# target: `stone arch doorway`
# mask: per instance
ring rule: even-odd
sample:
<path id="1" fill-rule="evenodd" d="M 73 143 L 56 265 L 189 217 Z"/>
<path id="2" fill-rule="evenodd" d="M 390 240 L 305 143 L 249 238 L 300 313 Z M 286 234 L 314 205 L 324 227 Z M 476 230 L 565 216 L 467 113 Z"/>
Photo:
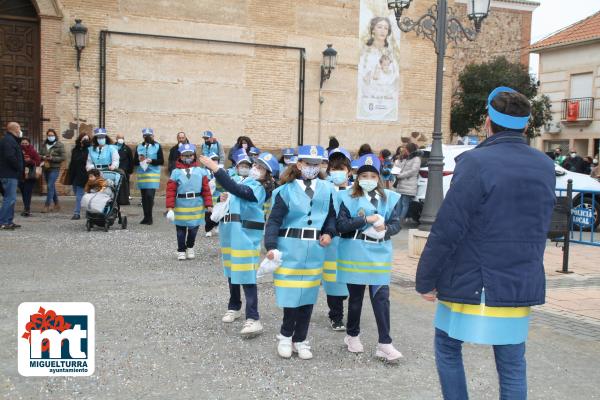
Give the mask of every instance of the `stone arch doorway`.
<path id="1" fill-rule="evenodd" d="M 30 136 L 34 143 L 39 143 L 41 135 L 40 116 L 40 39 L 39 18 L 35 5 L 29 0 L 0 0 L 0 124 L 3 128 L 8 121 L 15 121 L 19 122 L 25 135 Z"/>

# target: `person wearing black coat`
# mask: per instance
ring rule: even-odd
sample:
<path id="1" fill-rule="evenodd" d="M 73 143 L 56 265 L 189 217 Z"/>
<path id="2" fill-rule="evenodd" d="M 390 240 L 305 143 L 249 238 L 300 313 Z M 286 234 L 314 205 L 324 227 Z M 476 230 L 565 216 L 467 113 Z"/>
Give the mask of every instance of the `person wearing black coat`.
<path id="1" fill-rule="evenodd" d="M 131 148 L 125 144 L 124 135 L 120 133 L 116 135 L 117 140 L 116 147 L 117 148 L 120 160 L 119 164 L 119 168 L 123 171 L 125 179 L 122 183 L 118 196 L 118 201 L 120 205 L 130 205 L 130 176 L 133 172 L 134 166 L 134 157 Z"/>
<path id="2" fill-rule="evenodd" d="M 72 220 L 76 220 L 80 219 L 81 200 L 84 194 L 84 188 L 88 178 L 88 174 L 86 170 L 86 164 L 88 157 L 88 149 L 90 145 L 90 139 L 89 135 L 85 133 L 81 133 L 77 139 L 71 153 L 71 159 L 69 165 L 69 175 L 76 200 Z"/>
<path id="3" fill-rule="evenodd" d="M 189 143 L 189 141 L 186 136 L 185 132 L 178 132 L 177 137 L 177 144 L 172 147 L 169 152 L 168 163 L 168 170 L 169 176 L 174 169 L 176 169 L 176 164 L 179 157 L 179 145 Z"/>
<path id="4" fill-rule="evenodd" d="M 6 127 L 7 131 L 4 136 L 0 141 L 0 182 L 3 188 L 3 200 L 0 209 L 0 230 L 12 230 L 21 226 L 13 222 L 16 199 L 18 182 L 24 179 L 24 156 L 19 141 L 19 137 L 23 135 L 19 124 L 15 122 L 9 122 Z"/>

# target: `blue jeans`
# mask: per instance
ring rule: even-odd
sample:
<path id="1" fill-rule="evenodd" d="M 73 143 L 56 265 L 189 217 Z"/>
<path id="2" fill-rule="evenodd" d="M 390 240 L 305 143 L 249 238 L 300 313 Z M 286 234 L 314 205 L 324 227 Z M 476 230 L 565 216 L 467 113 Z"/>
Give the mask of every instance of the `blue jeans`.
<path id="1" fill-rule="evenodd" d="M 462 341 L 451 338 L 443 331 L 436 328 L 435 335 L 435 352 L 437 368 L 443 395 L 445 400 L 464 400 L 468 399 L 466 379 L 462 357 Z M 525 357 L 525 343 L 513 345 L 493 345 L 500 388 L 500 400 L 523 400 L 527 399 L 526 363 Z"/>
<path id="2" fill-rule="evenodd" d="M 77 186 L 73 185 L 72 187 L 75 195 L 76 197 L 76 201 L 74 211 L 74 215 L 80 215 L 81 209 L 81 201 L 84 194 L 84 187 L 80 186 Z"/>
<path id="3" fill-rule="evenodd" d="M 401 222 L 405 217 L 406 219 L 407 212 L 408 214 L 410 204 L 414 197 L 415 196 L 410 196 L 405 194 L 401 194 L 400 204 L 401 206 L 400 216 Z"/>
<path id="4" fill-rule="evenodd" d="M 17 193 L 18 180 L 9 178 L 0 178 L 4 193 L 3 198 L 2 206 L 0 208 L 0 225 L 9 225 L 13 223 L 14 213 L 14 209 L 16 201 Z"/>
<path id="5" fill-rule="evenodd" d="M 57 180 L 59 175 L 59 168 L 53 168 L 45 170 L 45 177 L 47 184 L 47 195 L 45 203 L 46 206 L 50 206 L 53 203 L 58 205 L 58 197 L 55 186 Z"/>

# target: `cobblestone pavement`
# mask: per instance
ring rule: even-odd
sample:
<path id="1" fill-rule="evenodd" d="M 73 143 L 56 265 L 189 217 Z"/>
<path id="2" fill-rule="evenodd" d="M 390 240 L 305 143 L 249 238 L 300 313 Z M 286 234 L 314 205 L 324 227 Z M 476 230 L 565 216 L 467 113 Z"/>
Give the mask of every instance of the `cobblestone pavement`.
<path id="1" fill-rule="evenodd" d="M 324 297 L 319 298 L 308 334 L 316 358 L 310 361 L 279 359 L 274 348 L 282 311 L 276 308 L 270 281 L 262 282 L 259 288 L 261 319 L 265 327 L 264 335 L 251 340 L 240 339 L 241 321 L 227 326 L 219 321 L 226 307 L 227 291 L 218 260 L 218 239 L 199 237 L 196 248 L 198 257 L 195 261 L 177 262 L 175 258 L 175 231 L 159 217 L 160 209 L 155 210 L 157 222 L 153 227 L 139 226 L 140 208 L 132 206 L 125 208 L 130 217 L 130 229 L 85 232 L 84 221 L 68 221 L 68 214 L 36 215 L 29 219 L 17 219 L 24 227 L 15 232 L 0 232 L 0 261 L 2 272 L 0 283 L 0 398 L 9 399 L 312 399 L 440 399 L 432 348 L 432 322 L 434 306 L 421 300 L 414 292 L 410 274 L 395 274 L 391 292 L 392 314 L 392 337 L 406 358 L 398 365 L 386 365 L 373 357 L 376 333 L 370 305 L 364 305 L 362 339 L 367 352 L 358 356 L 345 352 L 342 333 L 332 332 L 328 327 Z M 17 307 L 23 301 L 89 301 L 96 308 L 96 371 L 93 376 L 84 378 L 24 378 L 17 373 Z M 550 313 L 543 322 L 535 311 L 528 345 L 529 399 L 600 399 L 598 387 L 600 348 L 598 341 L 569 333 L 574 321 Z M 492 352 L 489 347 L 466 345 L 464 353 L 472 399 L 498 399 L 497 382 Z"/>

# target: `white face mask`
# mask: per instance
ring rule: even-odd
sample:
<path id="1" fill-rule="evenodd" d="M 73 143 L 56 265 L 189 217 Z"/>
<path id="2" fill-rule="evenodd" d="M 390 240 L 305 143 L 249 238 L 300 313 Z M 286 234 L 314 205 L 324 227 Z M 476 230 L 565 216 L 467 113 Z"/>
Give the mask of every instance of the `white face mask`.
<path id="1" fill-rule="evenodd" d="M 570 152 L 570 157 L 573 158 L 575 158 L 577 154 L 578 153 L 573 152 L 571 154 Z"/>
<path id="2" fill-rule="evenodd" d="M 257 180 L 259 180 L 263 178 L 264 176 L 264 172 L 259 169 L 255 167 L 252 167 L 249 172 L 249 176 L 254 179 Z"/>
<path id="3" fill-rule="evenodd" d="M 117 143 L 122 144 L 124 144 L 124 139 L 120 138 L 118 140 L 117 138 Z"/>
<path id="4" fill-rule="evenodd" d="M 250 168 L 248 167 L 239 167 L 238 170 L 238 174 L 243 177 L 244 177 L 248 176 L 250 172 Z"/>
<path id="5" fill-rule="evenodd" d="M 376 189 L 378 185 L 378 181 L 376 180 L 375 180 L 362 179 L 358 182 L 360 187 L 368 193 Z"/>

